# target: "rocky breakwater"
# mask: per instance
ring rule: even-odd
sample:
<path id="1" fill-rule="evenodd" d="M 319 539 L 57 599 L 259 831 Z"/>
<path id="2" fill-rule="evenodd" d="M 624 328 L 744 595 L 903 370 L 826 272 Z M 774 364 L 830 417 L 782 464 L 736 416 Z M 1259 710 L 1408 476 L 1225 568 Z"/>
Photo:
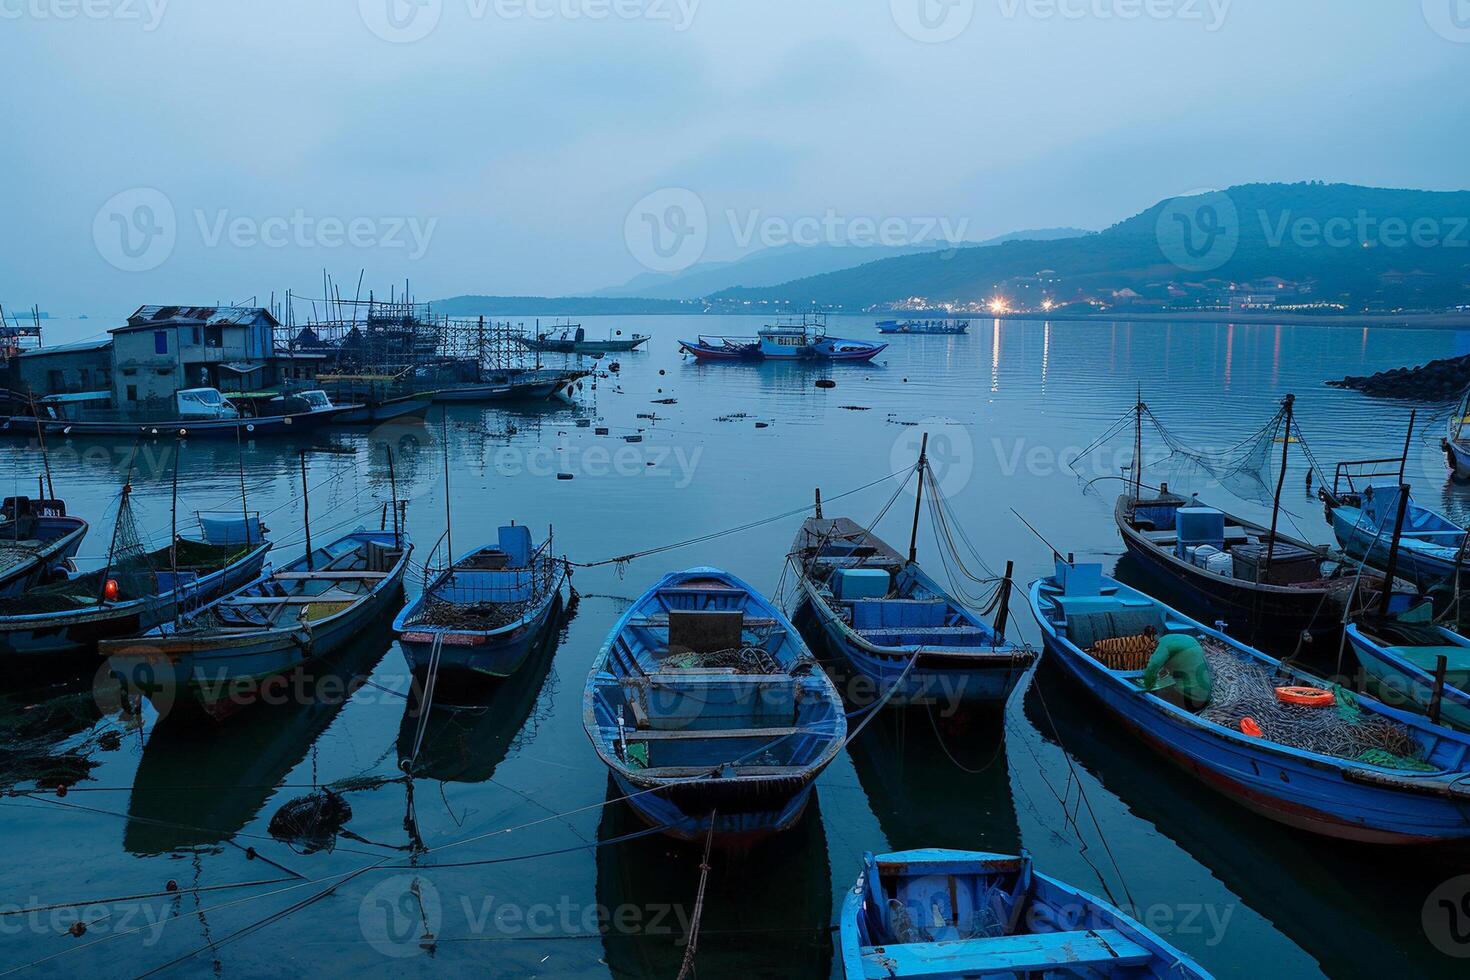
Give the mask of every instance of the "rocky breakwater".
<path id="1" fill-rule="evenodd" d="M 1340 380 L 1327 382 L 1328 386 L 1357 390 L 1371 396 L 1435 402 L 1446 401 L 1459 397 L 1470 385 L 1470 355 L 1460 357 L 1437 360 L 1418 367 L 1395 369 L 1363 377 L 1347 377 Z"/>

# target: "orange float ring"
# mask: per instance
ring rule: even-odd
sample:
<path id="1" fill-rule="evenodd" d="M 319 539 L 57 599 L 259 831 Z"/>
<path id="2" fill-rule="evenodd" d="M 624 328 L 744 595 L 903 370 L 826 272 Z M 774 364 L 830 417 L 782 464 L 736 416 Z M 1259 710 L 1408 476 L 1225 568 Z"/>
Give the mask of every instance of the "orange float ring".
<path id="1" fill-rule="evenodd" d="M 1331 691 L 1309 687 L 1289 686 L 1275 688 L 1277 700 L 1284 704 L 1318 708 L 1332 706 L 1335 702 L 1335 697 Z"/>

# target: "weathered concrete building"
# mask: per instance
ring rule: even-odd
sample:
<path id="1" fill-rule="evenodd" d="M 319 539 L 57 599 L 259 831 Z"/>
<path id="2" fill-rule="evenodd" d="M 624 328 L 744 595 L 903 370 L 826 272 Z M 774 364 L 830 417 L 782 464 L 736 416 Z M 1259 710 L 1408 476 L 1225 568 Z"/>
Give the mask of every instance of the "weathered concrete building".
<path id="1" fill-rule="evenodd" d="M 144 306 L 130 316 L 126 325 L 112 330 L 112 379 L 116 404 L 122 409 L 145 402 L 171 401 L 179 389 L 210 387 L 226 392 L 251 391 L 314 377 L 318 356 L 277 354 L 273 337 L 279 321 L 265 308 L 218 307 Z"/>
<path id="2" fill-rule="evenodd" d="M 112 342 L 107 338 L 48 347 L 26 351 L 16 358 L 16 385 L 23 392 L 38 398 L 49 395 L 112 391 Z"/>

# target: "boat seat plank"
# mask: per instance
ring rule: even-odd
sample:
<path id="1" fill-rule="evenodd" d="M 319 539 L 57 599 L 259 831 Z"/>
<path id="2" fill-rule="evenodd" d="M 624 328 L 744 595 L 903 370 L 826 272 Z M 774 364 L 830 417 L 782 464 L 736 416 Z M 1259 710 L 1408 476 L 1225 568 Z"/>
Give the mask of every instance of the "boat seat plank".
<path id="1" fill-rule="evenodd" d="M 711 729 L 640 730 L 626 734 L 628 741 L 644 741 L 726 739 L 764 738 L 783 738 L 799 734 L 811 729 L 793 727 L 771 727 L 767 728 Z"/>
<path id="2" fill-rule="evenodd" d="M 903 944 L 863 948 L 864 977 L 874 980 L 886 980 L 896 975 L 911 980 L 964 976 L 968 977 L 1090 967 L 1114 968 L 1141 965 L 1153 960 L 1154 954 L 1113 928 L 1100 930 L 1031 934 L 933 943 Z"/>
<path id="3" fill-rule="evenodd" d="M 367 597 L 367 593 L 334 593 L 330 591 L 319 595 L 307 596 L 237 597 L 224 600 L 220 605 L 233 607 L 246 606 L 296 605 L 307 605 L 320 602 L 334 603 L 359 601 Z"/>
<path id="4" fill-rule="evenodd" d="M 629 620 L 627 626 L 655 629 L 665 629 L 669 627 L 669 617 L 665 614 Z M 742 626 L 747 629 L 762 628 L 769 628 L 777 625 L 775 618 L 758 618 L 746 616 L 742 621 Z"/>
<path id="5" fill-rule="evenodd" d="M 275 573 L 272 578 L 277 580 L 288 581 L 329 580 L 381 580 L 389 578 L 390 572 L 338 571 L 306 571 L 298 572 L 284 571 Z"/>
<path id="6" fill-rule="evenodd" d="M 970 625 L 958 626 L 917 627 L 903 626 L 885 627 L 853 630 L 857 635 L 865 637 L 896 636 L 921 636 L 948 637 L 973 635 L 979 637 L 989 637 L 989 632 L 981 627 Z"/>

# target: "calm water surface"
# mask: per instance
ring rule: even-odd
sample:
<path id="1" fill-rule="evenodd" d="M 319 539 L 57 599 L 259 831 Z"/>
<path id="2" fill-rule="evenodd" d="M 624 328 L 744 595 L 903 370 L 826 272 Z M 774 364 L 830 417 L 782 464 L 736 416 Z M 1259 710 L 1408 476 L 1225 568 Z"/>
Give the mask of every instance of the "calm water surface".
<path id="1" fill-rule="evenodd" d="M 370 681 L 350 697 L 259 709 L 211 731 L 99 713 L 87 684 L 10 697 L 0 734 L 86 759 L 91 774 L 67 793 L 0 798 L 0 901 L 12 908 L 90 901 L 86 934 L 71 936 L 68 912 L 0 918 L 0 975 L 296 976 L 306 969 L 423 976 L 448 968 L 554 977 L 675 976 L 699 884 L 700 851 L 649 836 L 613 791 L 582 730 L 580 691 L 594 655 L 617 615 L 664 570 L 719 564 L 771 593 L 790 586 L 781 569 L 799 514 L 637 561 L 576 570 L 579 600 L 553 645 L 478 707 L 430 714 L 411 783 L 394 779 L 420 737 L 401 654 L 379 623 L 330 672 Z M 1286 392 L 1297 393 L 1300 423 L 1320 462 L 1399 453 L 1410 408 L 1323 387 L 1323 380 L 1470 351 L 1470 332 L 1323 327 L 976 322 L 969 337 L 901 337 L 875 364 L 817 370 L 796 366 L 694 365 L 677 354 L 677 338 L 697 333 L 752 333 L 760 320 L 736 318 L 595 318 L 587 329 L 653 332 L 653 343 L 585 392 L 585 409 L 452 407 L 446 418 L 244 447 L 248 506 L 266 513 L 281 562 L 302 548 L 299 452 L 308 448 L 314 540 L 376 522 L 389 485 L 383 446 L 392 445 L 418 564 L 443 558 L 446 441 L 455 552 L 489 541 L 503 521 L 554 527 L 557 550 L 588 564 L 749 524 L 805 506 L 820 485 L 828 513 L 869 521 L 898 489 L 891 479 L 846 496 L 911 463 L 921 431 L 933 432 L 936 472 L 970 539 L 993 566 L 1013 559 L 1026 580 L 1047 571 L 1048 550 L 1009 511 L 1014 507 L 1060 548 L 1114 563 L 1121 550 L 1110 519 L 1116 482 L 1085 484 L 1065 463 L 1130 408 L 1138 385 L 1155 412 L 1192 443 L 1226 449 L 1265 424 Z M 1254 817 L 1165 766 L 1044 665 L 999 717 L 957 720 L 917 711 L 881 715 L 820 778 L 816 803 L 794 832 L 746 854 L 714 854 L 695 961 L 701 976 L 830 976 L 831 926 L 865 850 L 937 846 L 1032 852 L 1042 870 L 1136 908 L 1149 924 L 1221 977 L 1451 975 L 1456 965 L 1426 939 L 1421 909 L 1436 884 L 1470 869 L 1464 856 L 1392 854 L 1314 839 Z M 103 558 L 131 445 L 52 445 L 57 491 L 94 525 L 83 556 Z M 334 848 L 303 854 L 271 838 L 267 824 L 286 801 L 348 778 L 352 818 Z M 234 444 L 194 442 L 178 456 L 182 511 L 240 507 L 241 472 Z M 174 447 L 159 443 L 131 459 L 138 519 L 159 545 L 167 540 Z M 1415 438 L 1408 469 L 1418 497 L 1466 517 L 1470 502 L 1448 483 L 1436 445 L 1444 406 L 1418 406 L 1433 425 Z M 1296 459 L 1286 485 L 1291 524 L 1317 542 L 1331 537 Z M 42 461 L 34 447 L 0 448 L 5 492 L 32 492 Z M 1087 479 L 1111 474 L 1128 459 L 1127 440 L 1085 465 Z M 879 531 L 903 543 L 913 498 L 901 496 Z M 836 335 L 874 337 L 871 320 L 833 320 Z M 920 536 L 921 560 L 937 556 L 927 523 Z M 579 414 L 611 429 L 608 437 L 574 424 Z M 1021 633 L 1036 641 L 1027 612 L 1015 610 Z M 1228 501 L 1247 516 L 1265 513 L 1255 502 Z M 415 859 L 407 848 L 416 835 L 431 851 Z"/>

